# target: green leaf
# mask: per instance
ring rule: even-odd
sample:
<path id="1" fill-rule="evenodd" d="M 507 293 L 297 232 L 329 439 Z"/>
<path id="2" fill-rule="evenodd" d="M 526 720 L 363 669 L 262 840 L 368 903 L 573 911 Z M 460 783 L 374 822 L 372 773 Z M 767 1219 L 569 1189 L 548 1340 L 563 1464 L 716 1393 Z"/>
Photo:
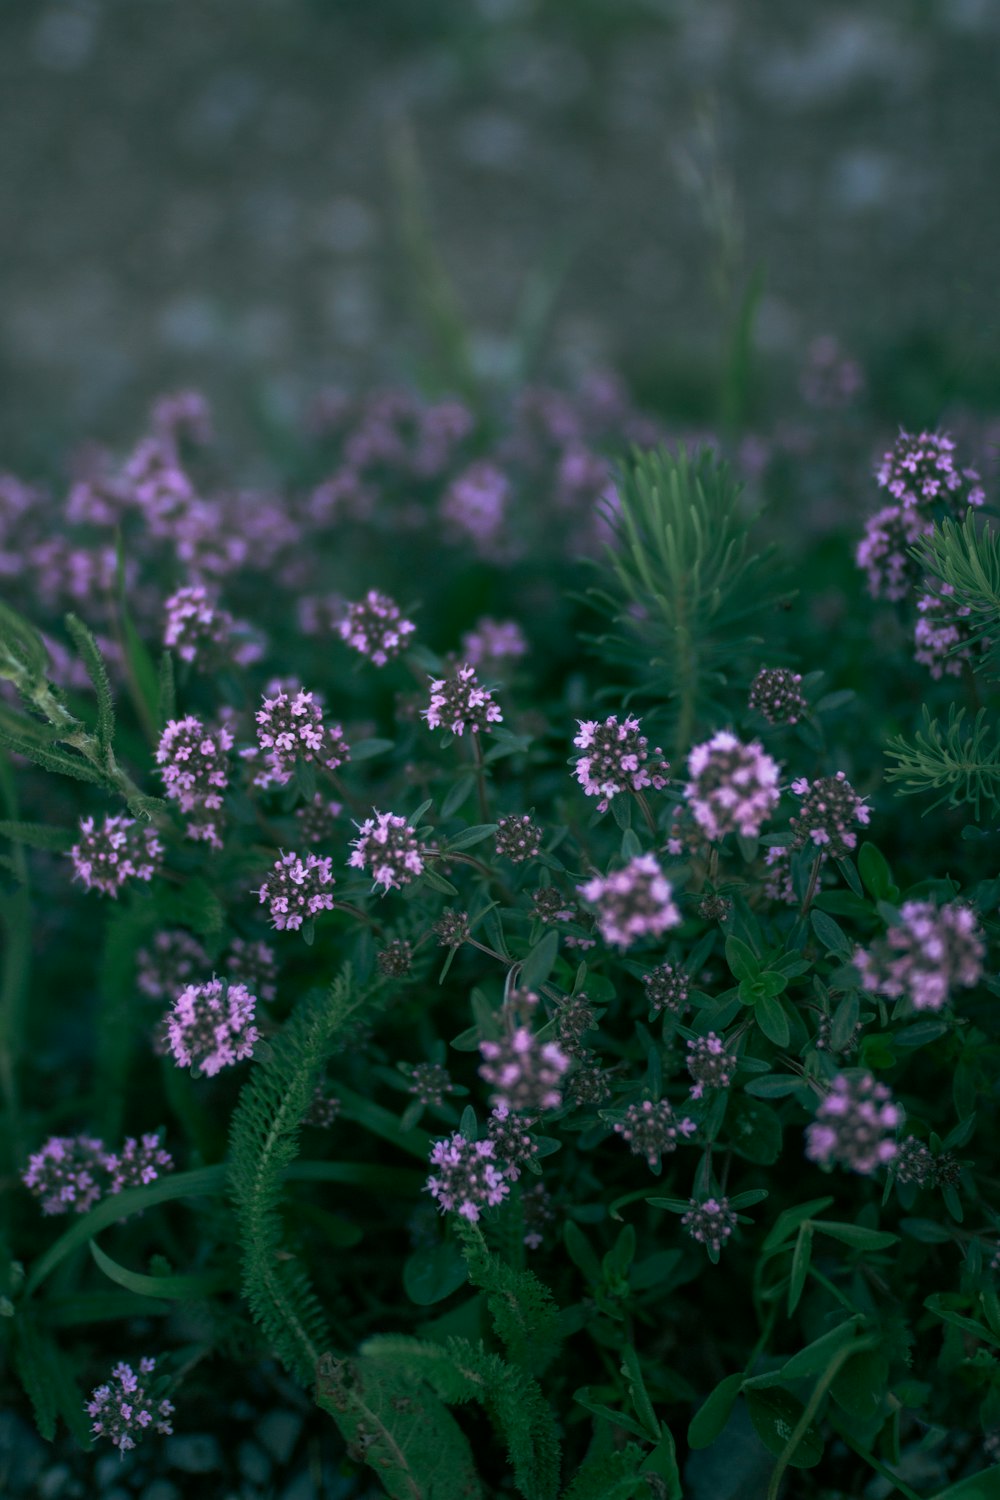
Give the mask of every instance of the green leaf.
<path id="1" fill-rule="evenodd" d="M 875 1230 L 859 1225 L 816 1219 L 813 1227 L 819 1232 L 836 1239 L 854 1248 L 872 1251 L 887 1248 L 891 1245 L 898 1243 L 899 1236 L 889 1232 Z"/>
<path id="2" fill-rule="evenodd" d="M 849 960 L 853 955 L 855 946 L 834 919 L 825 912 L 815 909 L 810 913 L 810 921 L 814 932 L 827 951 L 845 960 Z"/>
<path id="3" fill-rule="evenodd" d="M 834 1201 L 832 1195 L 806 1202 L 784 1211 L 779 1216 L 764 1242 L 763 1249 L 765 1253 L 775 1250 L 794 1234 L 802 1223 L 829 1207 Z"/>
<path id="4" fill-rule="evenodd" d="M 818 1338 L 787 1360 L 780 1370 L 782 1378 L 793 1380 L 821 1373 L 826 1369 L 831 1356 L 847 1345 L 854 1341 L 864 1321 L 861 1314 L 852 1317 Z"/>
<path id="5" fill-rule="evenodd" d="M 804 1405 L 789 1392 L 780 1387 L 765 1388 L 748 1388 L 744 1394 L 753 1425 L 760 1439 L 772 1454 L 779 1456 L 783 1453 L 790 1437 L 803 1415 Z M 791 1466 L 798 1468 L 811 1468 L 820 1462 L 823 1452 L 822 1437 L 814 1424 L 810 1423 L 789 1462 Z"/>
<path id="6" fill-rule="evenodd" d="M 350 759 L 352 763 L 358 763 L 376 757 L 394 749 L 394 741 L 382 738 L 366 738 L 358 741 L 351 745 Z"/>
<path id="7" fill-rule="evenodd" d="M 860 1007 L 857 991 L 852 991 L 843 998 L 837 1006 L 831 1019 L 830 1032 L 830 1045 L 833 1050 L 838 1052 L 847 1050 L 851 1044 L 858 1024 Z"/>
<path id="8" fill-rule="evenodd" d="M 888 1386 L 889 1365 L 885 1354 L 873 1349 L 863 1349 L 852 1355 L 838 1372 L 830 1388 L 833 1399 L 852 1420 L 859 1423 L 869 1423 L 880 1415 Z"/>
<path id="9" fill-rule="evenodd" d="M 691 1420 L 688 1430 L 688 1443 L 694 1449 L 708 1447 L 724 1429 L 727 1424 L 733 1407 L 742 1387 L 744 1378 L 742 1373 L 728 1375 L 718 1384 Z"/>
<path id="10" fill-rule="evenodd" d="M 173 657 L 170 651 L 166 650 L 160 656 L 158 673 L 157 724 L 161 729 L 171 720 L 175 718 L 177 712 L 175 675 Z"/>
<path id="11" fill-rule="evenodd" d="M 801 1298 L 810 1266 L 813 1235 L 813 1226 L 809 1221 L 800 1226 L 792 1258 L 787 1303 L 787 1311 L 789 1318 L 793 1314 Z"/>
<path id="12" fill-rule="evenodd" d="M 949 1487 L 936 1493 L 930 1500 L 997 1500 L 1000 1495 L 1000 1464 L 968 1477 Z"/>
<path id="13" fill-rule="evenodd" d="M 898 888 L 893 883 L 889 864 L 878 848 L 872 843 L 867 841 L 862 844 L 858 856 L 858 869 L 865 887 L 876 901 L 882 900 L 891 902 L 897 900 L 899 893 Z"/>
<path id="14" fill-rule="evenodd" d="M 953 1238 L 953 1233 L 936 1221 L 924 1218 L 902 1218 L 900 1222 L 900 1227 L 907 1236 L 924 1243 L 949 1243 Z"/>
<path id="15" fill-rule="evenodd" d="M 430 1306 L 446 1299 L 468 1280 L 468 1270 L 465 1260 L 457 1246 L 450 1240 L 444 1240 L 439 1243 L 413 1252 L 403 1264 L 403 1286 L 411 1301 L 420 1306 Z"/>
<path id="16" fill-rule="evenodd" d="M 780 1001 L 768 995 L 761 995 L 754 1008 L 754 1018 L 766 1037 L 778 1047 L 786 1047 L 790 1039 L 790 1029 L 787 1015 Z"/>
<path id="17" fill-rule="evenodd" d="M 571 1219 L 567 1219 L 564 1224 L 563 1234 L 565 1245 L 570 1258 L 583 1273 L 588 1282 L 595 1286 L 601 1279 L 600 1261 L 585 1235 Z"/>
<path id="18" fill-rule="evenodd" d="M 233 1269 L 221 1268 L 185 1274 L 163 1275 L 150 1275 L 134 1272 L 121 1265 L 100 1248 L 96 1240 L 92 1239 L 89 1243 L 91 1254 L 97 1265 L 113 1282 L 138 1295 L 170 1300 L 196 1300 L 222 1291 L 235 1289 L 239 1281 L 238 1274 Z"/>
<path id="19" fill-rule="evenodd" d="M 449 895 L 457 895 L 459 890 L 448 880 L 442 876 L 429 865 L 425 865 L 421 878 L 426 885 L 442 894 Z"/>
<path id="20" fill-rule="evenodd" d="M 550 929 L 529 952 L 522 965 L 519 981 L 521 987 L 528 990 L 537 990 L 548 978 L 555 963 L 559 945 L 559 933 Z"/>
<path id="21" fill-rule="evenodd" d="M 760 973 L 760 965 L 752 950 L 744 941 L 730 935 L 726 940 L 725 948 L 726 960 L 731 972 L 738 981 L 754 981 Z"/>
<path id="22" fill-rule="evenodd" d="M 736 1095 L 730 1099 L 726 1119 L 726 1130 L 735 1151 L 745 1159 L 761 1165 L 772 1165 L 780 1156 L 782 1135 L 780 1120 L 774 1109 L 764 1101 L 743 1095 Z"/>
<path id="23" fill-rule="evenodd" d="M 95 691 L 97 710 L 96 734 L 103 756 L 107 758 L 111 749 L 114 736 L 115 721 L 113 695 L 106 665 L 95 639 L 87 627 L 76 615 L 70 613 L 65 616 L 65 625 L 79 653 Z"/>
<path id="24" fill-rule="evenodd" d="M 665 1500 L 684 1500 L 676 1453 L 676 1446 L 671 1430 L 662 1422 L 660 1428 L 660 1435 L 653 1452 L 649 1454 L 642 1466 L 642 1473 L 656 1476 L 664 1482 L 661 1491 Z"/>
<path id="25" fill-rule="evenodd" d="M 0 746 L 23 756 L 46 770 L 92 784 L 101 784 L 104 778 L 96 768 L 80 757 L 48 745 L 44 745 L 33 739 L 12 733 L 0 723 Z"/>
<path id="26" fill-rule="evenodd" d="M 938 1317 L 956 1327 L 995 1347 L 1000 1348 L 1000 1337 L 983 1324 L 943 1305 L 945 1297 L 952 1294 L 937 1293 L 926 1298 L 923 1305 Z"/>
<path id="27" fill-rule="evenodd" d="M 50 825 L 4 820 L 0 822 L 0 836 L 31 847 L 52 852 L 67 852 L 77 840 L 78 835 L 74 830 L 58 828 Z"/>
<path id="28" fill-rule="evenodd" d="M 646 1430 L 646 1436 L 650 1441 L 658 1442 L 660 1437 L 660 1423 L 656 1417 L 647 1392 L 637 1351 L 631 1344 L 626 1344 L 622 1351 L 621 1373 L 624 1375 L 637 1417 Z"/>
<path id="29" fill-rule="evenodd" d="M 648 1433 L 640 1421 L 628 1414 L 610 1407 L 591 1398 L 589 1386 L 583 1386 L 573 1393 L 573 1400 L 590 1413 L 610 1422 L 615 1426 L 644 1440 L 649 1441 Z"/>
<path id="30" fill-rule="evenodd" d="M 476 775 L 469 773 L 460 776 L 455 780 L 446 795 L 441 806 L 441 819 L 448 819 L 461 808 L 475 789 Z"/>

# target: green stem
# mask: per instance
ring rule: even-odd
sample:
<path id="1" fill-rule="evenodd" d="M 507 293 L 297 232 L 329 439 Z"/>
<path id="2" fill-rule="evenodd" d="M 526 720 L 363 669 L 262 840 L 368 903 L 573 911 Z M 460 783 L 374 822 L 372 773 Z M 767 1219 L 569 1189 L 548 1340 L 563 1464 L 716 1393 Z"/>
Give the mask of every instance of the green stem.
<path id="1" fill-rule="evenodd" d="M 490 822 L 490 818 L 486 785 L 485 764 L 480 734 L 472 735 L 478 801 L 481 822 L 485 824 Z"/>
<path id="2" fill-rule="evenodd" d="M 810 873 L 808 885 L 800 911 L 799 916 L 804 917 L 808 911 L 815 895 L 824 856 L 822 850 L 815 855 Z"/>

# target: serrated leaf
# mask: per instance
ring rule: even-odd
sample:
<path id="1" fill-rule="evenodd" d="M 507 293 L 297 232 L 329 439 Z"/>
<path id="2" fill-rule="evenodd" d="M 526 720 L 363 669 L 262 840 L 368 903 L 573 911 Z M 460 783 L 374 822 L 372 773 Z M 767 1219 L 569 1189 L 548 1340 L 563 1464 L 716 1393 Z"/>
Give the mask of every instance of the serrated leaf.
<path id="1" fill-rule="evenodd" d="M 57 828 L 50 825 L 4 820 L 0 822 L 0 837 L 6 837 L 12 841 L 50 852 L 67 852 L 76 841 L 78 836 L 74 830 Z"/>
<path id="2" fill-rule="evenodd" d="M 102 752 L 105 757 L 109 754 L 113 742 L 115 723 L 113 695 L 106 665 L 96 641 L 86 625 L 74 614 L 70 613 L 65 616 L 65 625 L 82 660 L 95 691 L 97 711 L 96 734 Z"/>

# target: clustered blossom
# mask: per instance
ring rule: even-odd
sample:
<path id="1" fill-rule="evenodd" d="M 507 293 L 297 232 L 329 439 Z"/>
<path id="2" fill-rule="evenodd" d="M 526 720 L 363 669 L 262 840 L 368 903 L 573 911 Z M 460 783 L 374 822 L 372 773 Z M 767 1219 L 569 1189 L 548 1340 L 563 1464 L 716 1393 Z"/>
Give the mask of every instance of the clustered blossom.
<path id="1" fill-rule="evenodd" d="M 538 856 L 540 851 L 543 831 L 528 814 L 500 816 L 497 821 L 495 846 L 497 855 L 508 858 L 514 863 L 523 863 Z"/>
<path id="2" fill-rule="evenodd" d="M 650 1008 L 658 1013 L 664 1012 L 681 1017 L 688 1008 L 690 985 L 689 976 L 683 968 L 665 961 L 641 977 Z"/>
<path id="3" fill-rule="evenodd" d="M 430 1062 L 413 1064 L 406 1073 L 410 1080 L 407 1086 L 408 1092 L 414 1095 L 424 1106 L 440 1106 L 444 1101 L 445 1095 L 454 1091 L 455 1087 L 446 1068 L 441 1064 Z"/>
<path id="4" fill-rule="evenodd" d="M 771 845 L 764 852 L 764 859 L 766 870 L 763 887 L 764 893 L 769 900 L 788 905 L 797 905 L 799 898 L 795 892 L 792 875 L 791 862 L 791 848 L 781 845 Z M 821 862 L 825 862 L 825 853 L 821 857 Z"/>
<path id="5" fill-rule="evenodd" d="M 711 1254 L 718 1254 L 724 1244 L 731 1236 L 738 1222 L 738 1216 L 731 1208 L 727 1197 L 702 1200 L 691 1199 L 688 1211 L 681 1216 L 681 1224 L 691 1238 L 698 1243 L 705 1245 Z"/>
<path id="6" fill-rule="evenodd" d="M 479 1051 L 484 1060 L 479 1069 L 480 1076 L 493 1088 L 491 1103 L 495 1105 L 504 1104 L 513 1111 L 520 1112 L 558 1108 L 562 1102 L 561 1079 L 570 1066 L 570 1059 L 555 1042 L 542 1043 L 526 1026 L 519 1026 L 500 1041 L 486 1040 L 480 1042 Z"/>
<path id="7" fill-rule="evenodd" d="M 784 668 L 762 668 L 756 675 L 749 692 L 749 707 L 759 713 L 772 725 L 780 724 L 795 725 L 808 705 L 800 690 L 802 676 Z"/>
<path id="8" fill-rule="evenodd" d="M 477 462 L 453 479 L 442 500 L 440 511 L 442 519 L 453 532 L 470 540 L 477 549 L 487 554 L 495 553 L 494 545 L 503 525 L 505 511 L 510 492 L 510 482 L 498 468 L 487 462 Z"/>
<path id="9" fill-rule="evenodd" d="M 689 782 L 685 789 L 689 808 L 706 837 L 716 841 L 732 831 L 750 839 L 755 837 L 780 800 L 778 765 L 756 740 L 746 745 L 729 731 L 719 731 L 710 740 L 693 748 L 688 759 Z"/>
<path id="10" fill-rule="evenodd" d="M 521 658 L 528 653 L 528 643 L 519 624 L 514 621 L 495 621 L 489 617 L 481 617 L 472 630 L 463 634 L 461 638 L 462 658 L 472 666 L 494 668 L 502 661 Z"/>
<path id="11" fill-rule="evenodd" d="M 23 1184 L 39 1199 L 43 1214 L 85 1213 L 106 1195 L 115 1195 L 127 1188 L 147 1185 L 174 1168 L 173 1158 L 162 1146 L 160 1134 L 153 1132 L 138 1138 L 127 1138 L 119 1152 L 108 1152 L 100 1139 L 85 1136 L 49 1138 L 38 1152 L 33 1154 L 22 1177 Z"/>
<path id="12" fill-rule="evenodd" d="M 229 978 L 244 985 L 259 998 L 266 1001 L 273 1001 L 277 995 L 276 983 L 278 972 L 278 964 L 276 952 L 268 943 L 258 940 L 248 940 L 236 937 L 231 942 L 225 961 L 225 970 Z"/>
<path id="13" fill-rule="evenodd" d="M 375 811 L 374 817 L 359 825 L 359 837 L 351 843 L 353 851 L 348 861 L 350 867 L 369 871 L 375 884 L 383 886 L 385 891 L 412 883 L 424 871 L 426 850 L 405 817 L 390 812 L 384 813 Z"/>
<path id="14" fill-rule="evenodd" d="M 470 930 L 468 913 L 452 909 L 446 909 L 434 923 L 432 929 L 440 945 L 446 947 L 459 947 L 469 939 Z"/>
<path id="15" fill-rule="evenodd" d="M 205 970 L 209 964 L 207 952 L 199 941 L 185 929 L 168 929 L 156 933 L 150 946 L 139 949 L 136 956 L 136 987 L 148 998 L 159 1001 L 173 998 L 196 974 Z"/>
<path id="16" fill-rule="evenodd" d="M 99 828 L 92 816 L 82 819 L 79 826 L 79 841 L 69 850 L 75 873 L 87 889 L 93 889 L 114 898 L 129 879 L 149 882 L 162 866 L 164 849 L 154 829 L 147 825 L 137 825 L 134 819 L 118 815 L 106 815 Z"/>
<path id="17" fill-rule="evenodd" d="M 662 759 L 662 750 L 657 746 L 652 753 L 655 758 L 649 765 L 648 739 L 640 733 L 640 719 L 630 715 L 620 722 L 614 714 L 603 721 L 579 721 L 579 732 L 573 742 L 574 746 L 587 752 L 577 760 L 574 773 L 587 796 L 601 797 L 598 807 L 599 812 L 606 811 L 615 795 L 628 791 L 638 792 L 647 787 L 662 790 L 666 785 L 670 767 Z"/>
<path id="18" fill-rule="evenodd" d="M 428 1179 L 426 1188 L 436 1200 L 441 1211 L 453 1211 L 473 1223 L 478 1221 L 485 1206 L 498 1206 L 509 1194 L 510 1188 L 494 1160 L 495 1150 L 492 1140 L 470 1142 L 459 1132 L 454 1132 L 449 1139 L 436 1142 L 431 1150 L 430 1163 L 436 1170 Z"/>
<path id="19" fill-rule="evenodd" d="M 386 947 L 377 953 L 376 962 L 379 973 L 388 978 L 401 978 L 409 974 L 412 966 L 412 946 L 407 940 L 393 939 Z"/>
<path id="20" fill-rule="evenodd" d="M 843 771 L 833 776 L 820 778 L 811 783 L 804 777 L 793 781 L 791 791 L 802 800 L 800 811 L 789 820 L 794 833 L 793 847 L 797 850 L 812 846 L 837 859 L 842 859 L 857 846 L 857 834 L 852 824 L 866 826 L 870 820 L 870 809 L 848 782 Z"/>
<path id="21" fill-rule="evenodd" d="M 454 676 L 446 679 L 432 679 L 430 689 L 430 704 L 421 713 L 430 729 L 443 728 L 460 737 L 467 727 L 472 734 L 490 733 L 492 723 L 502 722 L 502 714 L 498 705 L 493 701 L 491 691 L 480 684 L 474 667 L 465 663 L 457 668 Z"/>
<path id="22" fill-rule="evenodd" d="M 555 1010 L 554 1021 L 557 1039 L 563 1050 L 571 1056 L 580 1056 L 582 1049 L 582 1038 L 597 1027 L 598 1019 L 595 1009 L 584 992 L 579 992 L 560 1001 Z"/>
<path id="23" fill-rule="evenodd" d="M 596 1106 L 605 1102 L 610 1096 L 609 1072 L 601 1066 L 597 1054 L 587 1048 L 580 1052 L 568 1077 L 564 1089 L 564 1098 L 577 1106 Z"/>
<path id="24" fill-rule="evenodd" d="M 688 1051 L 687 1068 L 695 1083 L 691 1091 L 691 1097 L 697 1099 L 702 1097 L 706 1088 L 717 1089 L 727 1089 L 732 1081 L 735 1059 L 727 1049 L 723 1040 L 715 1032 L 709 1032 L 706 1036 L 692 1038 L 687 1042 Z"/>
<path id="25" fill-rule="evenodd" d="M 177 802 L 182 812 L 188 815 L 186 833 L 189 838 L 206 842 L 214 849 L 223 848 L 220 833 L 223 794 L 228 785 L 227 753 L 233 746 L 233 736 L 227 727 L 220 727 L 213 735 L 196 717 L 189 715 L 182 719 L 169 721 L 162 732 L 155 756 L 168 798 Z"/>
<path id="26" fill-rule="evenodd" d="M 142 1377 L 153 1375 L 156 1361 L 148 1357 L 140 1360 L 138 1376 L 128 1363 L 121 1362 L 113 1368 L 110 1383 L 95 1388 L 85 1406 L 86 1414 L 93 1419 L 91 1431 L 94 1437 L 107 1437 L 122 1454 L 136 1447 L 139 1440 L 151 1430 L 160 1435 L 171 1435 L 173 1430 L 170 1420 L 175 1408 L 162 1394 L 163 1382 L 158 1380 L 148 1388 Z"/>
<path id="27" fill-rule="evenodd" d="M 207 1076 L 215 1076 L 221 1069 L 251 1056 L 259 1034 L 254 1022 L 256 998 L 244 985 L 213 979 L 201 984 L 187 986 L 178 997 L 168 1017 L 167 1028 L 169 1049 L 179 1067 L 196 1067 Z"/>
<path id="28" fill-rule="evenodd" d="M 915 661 L 919 664 L 927 667 L 933 679 L 939 680 L 944 676 L 961 676 L 963 662 L 971 660 L 972 655 L 970 631 L 963 622 L 972 614 L 969 606 L 947 604 L 947 599 L 954 594 L 953 586 L 939 581 L 933 593 L 925 592 L 918 597 L 916 606 L 920 617 L 914 628 Z"/>
<path id="29" fill-rule="evenodd" d="M 577 917 L 579 909 L 574 899 L 565 897 L 555 886 L 542 886 L 531 893 L 532 907 L 532 914 L 544 924 L 572 922 Z"/>
<path id="30" fill-rule="evenodd" d="M 382 667 L 401 653 L 416 628 L 413 623 L 402 618 L 400 609 L 390 597 L 375 590 L 370 590 L 360 602 L 347 603 L 346 615 L 339 623 L 337 628 L 342 640 L 378 667 Z"/>
<path id="31" fill-rule="evenodd" d="M 895 999 L 905 997 L 915 1010 L 941 1010 L 955 988 L 972 988 L 981 978 L 986 947 L 973 909 L 955 901 L 939 908 L 929 901 L 905 902 L 899 913 L 899 924 L 889 927 L 884 938 L 875 942 L 869 950 L 858 949 L 853 957 L 865 988 Z"/>
<path id="32" fill-rule="evenodd" d="M 672 898 L 672 888 L 652 853 L 634 857 L 625 868 L 603 877 L 596 876 L 579 889 L 584 898 L 596 907 L 598 927 L 605 942 L 626 949 L 644 936 L 656 936 L 681 922 L 681 915 Z"/>
<path id="33" fill-rule="evenodd" d="M 332 910 L 334 898 L 329 888 L 335 884 L 331 858 L 307 853 L 304 858 L 293 851 L 280 856 L 257 893 L 261 903 L 268 905 L 271 921 L 277 930 L 299 930 L 307 920 L 324 910 Z"/>
<path id="34" fill-rule="evenodd" d="M 538 1156 L 539 1146 L 530 1129 L 536 1124 L 536 1117 L 514 1113 L 506 1103 L 501 1102 L 493 1108 L 487 1123 L 488 1138 L 494 1147 L 493 1155 L 504 1178 L 511 1182 L 518 1180 L 522 1169 Z"/>
<path id="35" fill-rule="evenodd" d="M 859 395 L 865 384 L 863 372 L 856 360 L 844 354 L 837 340 L 831 335 L 821 335 L 812 341 L 806 353 L 806 360 L 800 376 L 800 391 L 805 401 L 814 408 L 832 410 L 846 407 Z"/>
<path id="36" fill-rule="evenodd" d="M 889 1087 L 876 1081 L 869 1072 L 849 1077 L 841 1073 L 833 1079 L 828 1093 L 818 1108 L 814 1121 L 806 1130 L 806 1156 L 826 1168 L 837 1164 L 863 1175 L 871 1175 L 880 1166 L 892 1161 L 898 1149 L 892 1134 L 902 1121 L 902 1111 L 893 1101 Z"/>
<path id="37" fill-rule="evenodd" d="M 981 506 L 986 498 L 976 470 L 957 467 L 954 456 L 955 442 L 946 435 L 925 432 L 915 435 L 901 431 L 894 447 L 885 454 L 876 472 L 878 486 L 889 493 L 892 500 L 870 519 L 856 553 L 857 564 L 867 571 L 869 590 L 873 597 L 897 601 L 904 599 L 919 576 L 919 565 L 907 552 L 919 538 L 932 532 L 935 519 L 947 515 L 960 520 L 968 506 Z"/>
<path id="38" fill-rule="evenodd" d="M 891 1169 L 898 1183 L 903 1184 L 915 1184 L 921 1187 L 925 1186 L 933 1180 L 935 1164 L 933 1155 L 928 1146 L 912 1135 L 908 1135 L 900 1144 Z"/>
<path id="39" fill-rule="evenodd" d="M 691 1136 L 698 1128 L 691 1118 L 676 1116 L 668 1100 L 663 1099 L 655 1102 L 648 1100 L 629 1105 L 625 1112 L 625 1119 L 614 1122 L 614 1131 L 628 1143 L 633 1154 L 644 1157 L 652 1171 L 660 1168 L 661 1156 L 675 1152 L 680 1140 Z"/>
<path id="40" fill-rule="evenodd" d="M 291 695 L 280 688 L 272 697 L 265 696 L 256 715 L 258 745 L 264 753 L 266 768 L 256 779 L 256 785 L 285 785 L 291 780 L 299 759 L 333 771 L 350 758 L 350 750 L 340 725 L 329 726 L 324 723 L 322 709 L 312 693 L 300 689 Z"/>
<path id="41" fill-rule="evenodd" d="M 337 801 L 326 799 L 322 793 L 316 792 L 310 801 L 296 809 L 294 816 L 303 841 L 310 844 L 317 844 L 329 841 L 336 831 L 336 823 L 343 811 L 343 805 Z"/>
<path id="42" fill-rule="evenodd" d="M 258 642 L 248 639 L 238 643 L 234 638 L 237 626 L 231 615 L 211 602 L 207 590 L 202 584 L 181 587 L 166 600 L 163 643 L 183 660 L 203 671 L 213 670 L 221 661 L 246 666 L 259 659 L 262 651 Z"/>

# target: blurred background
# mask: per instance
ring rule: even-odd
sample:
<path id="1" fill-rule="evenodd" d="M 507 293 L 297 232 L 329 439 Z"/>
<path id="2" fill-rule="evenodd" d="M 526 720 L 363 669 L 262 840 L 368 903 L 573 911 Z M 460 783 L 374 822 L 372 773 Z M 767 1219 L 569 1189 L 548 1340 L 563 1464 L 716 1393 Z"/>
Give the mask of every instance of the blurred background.
<path id="1" fill-rule="evenodd" d="M 934 421 L 955 394 L 975 408 L 1000 407 L 997 295 L 1000 195 L 988 187 L 1000 158 L 1000 6 L 993 0 L 879 0 L 865 5 L 769 0 L 225 0 L 25 0 L 0 7 L 0 454 L 5 465 L 39 473 L 85 435 L 116 443 L 134 434 L 154 392 L 182 385 L 206 391 L 228 436 L 290 416 L 321 386 L 412 378 L 437 391 L 480 379 L 567 378 L 598 364 L 621 369 L 645 405 L 699 421 L 716 417 L 725 352 L 741 325 L 761 370 L 748 400 L 778 399 L 815 335 L 832 332 L 868 368 L 874 402 L 889 421 Z"/>

